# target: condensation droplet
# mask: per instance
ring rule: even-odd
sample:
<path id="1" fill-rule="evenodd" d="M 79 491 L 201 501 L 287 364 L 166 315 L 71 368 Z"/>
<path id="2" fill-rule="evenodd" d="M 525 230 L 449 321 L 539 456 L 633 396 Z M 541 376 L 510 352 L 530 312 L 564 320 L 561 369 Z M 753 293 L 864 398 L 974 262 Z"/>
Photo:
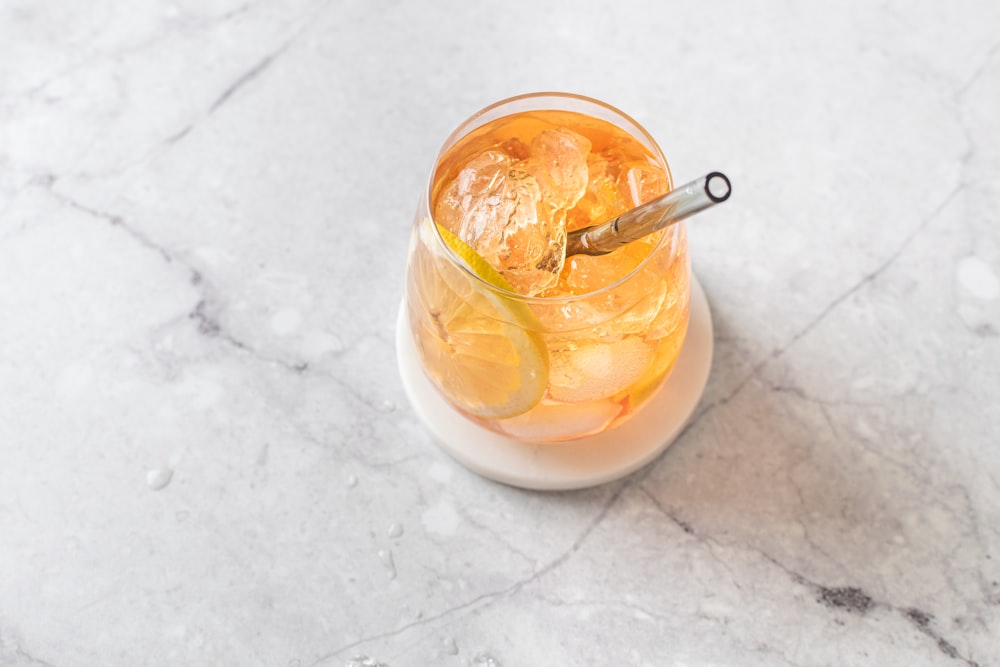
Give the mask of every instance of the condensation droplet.
<path id="1" fill-rule="evenodd" d="M 390 413 L 396 410 L 396 404 L 392 400 L 386 399 L 379 403 L 379 409 L 383 412 Z"/>
<path id="2" fill-rule="evenodd" d="M 470 664 L 470 667 L 501 667 L 500 662 L 487 653 L 482 653 L 482 652 L 475 655 Z"/>
<path id="3" fill-rule="evenodd" d="M 182 522 L 186 520 L 190 515 L 189 511 L 185 510 L 178 510 L 175 514 L 175 518 L 178 522 Z"/>
<path id="4" fill-rule="evenodd" d="M 449 655 L 457 655 L 459 651 L 458 645 L 454 638 L 448 637 L 443 640 L 443 645 L 445 653 Z"/>
<path id="5" fill-rule="evenodd" d="M 156 468 L 148 471 L 146 475 L 146 482 L 149 488 L 155 491 L 165 488 L 171 482 L 173 472 L 170 468 Z"/>
<path id="6" fill-rule="evenodd" d="M 387 575 L 390 580 L 396 578 L 396 569 L 392 552 L 384 549 L 378 551 L 378 556 L 387 569 Z"/>
<path id="7" fill-rule="evenodd" d="M 358 478 L 354 475 L 349 475 L 346 481 L 348 487 L 353 488 L 357 486 L 358 482 Z"/>
<path id="8" fill-rule="evenodd" d="M 389 527 L 387 531 L 387 535 L 391 538 L 397 538 L 403 535 L 404 530 L 401 524 L 397 523 L 392 523 Z"/>

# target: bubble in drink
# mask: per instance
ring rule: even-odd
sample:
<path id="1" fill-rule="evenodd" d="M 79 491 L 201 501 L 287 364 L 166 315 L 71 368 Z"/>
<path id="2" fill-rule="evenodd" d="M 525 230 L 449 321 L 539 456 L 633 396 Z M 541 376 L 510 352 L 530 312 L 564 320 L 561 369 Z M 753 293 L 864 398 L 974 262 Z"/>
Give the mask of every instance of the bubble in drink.
<path id="1" fill-rule="evenodd" d="M 567 231 L 572 231 L 592 224 L 596 221 L 603 221 L 611 219 L 620 211 L 627 210 L 628 206 L 624 200 L 619 185 L 619 170 L 624 158 L 621 152 L 612 148 L 600 153 L 592 153 L 587 157 L 588 175 L 588 183 L 583 195 L 569 215 L 567 222 Z"/>
<path id="2" fill-rule="evenodd" d="M 569 211 L 583 195 L 586 190 L 589 177 L 587 159 L 591 146 L 590 141 L 583 136 L 565 128 L 542 131 L 533 138 L 530 145 L 530 158 L 526 162 L 525 168 L 539 184 L 544 202 L 555 212 Z"/>

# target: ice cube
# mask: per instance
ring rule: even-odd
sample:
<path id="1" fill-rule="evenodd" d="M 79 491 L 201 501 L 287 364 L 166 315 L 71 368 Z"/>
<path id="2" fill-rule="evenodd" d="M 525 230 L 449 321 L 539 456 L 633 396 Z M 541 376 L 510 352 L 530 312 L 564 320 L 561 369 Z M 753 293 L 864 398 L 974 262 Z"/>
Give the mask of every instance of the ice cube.
<path id="1" fill-rule="evenodd" d="M 525 163 L 525 168 L 536 180 L 540 186 L 545 203 L 555 210 L 565 211 L 571 209 L 586 191 L 588 180 L 587 157 L 591 147 L 590 141 L 584 136 L 565 128 L 543 130 L 530 141 L 531 156 Z"/>
<path id="2" fill-rule="evenodd" d="M 605 399 L 623 391 L 640 379 L 647 367 L 654 359 L 655 347 L 638 336 L 628 336 L 613 342 L 599 342 L 569 343 L 559 348 L 550 350 L 550 380 L 549 396 L 557 401 L 574 402 Z"/>
<path id="3" fill-rule="evenodd" d="M 566 210 L 573 206 L 586 189 L 588 172 L 587 157 L 591 143 L 584 137 L 567 129 L 545 129 L 533 138 L 529 147 L 519 140 L 509 140 L 470 159 L 441 194 L 435 208 L 435 219 L 468 244 L 511 283 L 521 293 L 535 295 L 556 284 L 565 259 L 566 229 Z M 527 160 L 517 160 L 527 154 L 530 147 L 531 155 Z"/>
<path id="4" fill-rule="evenodd" d="M 566 235 L 562 219 L 555 216 L 542 204 L 538 184 L 529 174 L 515 166 L 496 182 L 501 185 L 497 188 L 491 187 L 487 194 L 472 202 L 463 219 L 460 237 L 497 270 L 521 293 L 535 295 L 556 283 L 565 258 Z"/>
<path id="5" fill-rule="evenodd" d="M 606 255 L 597 256 L 575 255 L 566 260 L 564 271 L 560 278 L 559 286 L 566 294 L 584 294 L 604 288 L 627 276 L 640 265 L 654 247 L 654 240 L 647 237 L 626 245 Z"/>
<path id="6" fill-rule="evenodd" d="M 461 223 L 456 233 L 463 241 L 475 247 L 475 242 L 494 224 L 493 220 L 508 216 L 513 205 L 505 195 L 507 187 L 507 177 L 512 161 L 508 156 L 498 151 L 488 151 L 473 158 L 461 171 L 456 179 L 460 205 L 463 212 Z"/>
<path id="7" fill-rule="evenodd" d="M 689 310 L 689 291 L 680 288 L 681 283 L 676 283 L 670 288 L 665 289 L 663 303 L 646 327 L 646 340 L 656 340 L 670 336 L 679 330 L 681 326 L 686 324 Z"/>
<path id="8" fill-rule="evenodd" d="M 640 239 L 610 254 L 601 256 L 574 256 L 567 259 L 557 284 L 540 295 L 552 300 L 531 307 L 545 329 L 570 339 L 612 341 L 634 334 L 646 334 L 655 327 L 660 327 L 664 308 L 673 307 L 678 297 L 674 293 L 687 286 L 685 257 L 670 253 L 668 248 L 657 249 L 655 240 Z"/>
<path id="9" fill-rule="evenodd" d="M 457 178 L 459 193 L 463 198 L 466 209 L 473 198 L 494 195 L 502 188 L 504 179 L 513 161 L 504 152 L 492 150 L 480 154 L 470 160 L 460 172 Z"/>
<path id="10" fill-rule="evenodd" d="M 567 224 L 567 231 L 573 231 L 579 228 L 607 221 L 622 213 L 628 208 L 625 200 L 619 192 L 619 169 L 621 157 L 609 149 L 601 153 L 590 154 L 587 159 L 589 179 L 585 192 L 568 215 Z"/>
<path id="11" fill-rule="evenodd" d="M 500 147 L 505 153 L 515 160 L 526 160 L 530 155 L 530 147 L 517 137 L 515 136 L 503 142 Z"/>
<path id="12" fill-rule="evenodd" d="M 457 235 L 503 275 L 520 292 L 533 295 L 556 283 L 564 262 L 566 240 L 563 217 L 552 213 L 541 201 L 541 194 L 537 182 L 502 151 L 489 150 L 471 159 L 441 194 L 435 208 L 435 220 Z"/>
<path id="13" fill-rule="evenodd" d="M 597 326 L 608 319 L 608 315 L 586 299 L 563 300 L 558 298 L 561 294 L 556 287 L 556 298 L 532 304 L 532 308 L 543 330 L 551 332 L 570 332 L 569 341 L 580 335 L 577 331 Z M 550 293 L 543 293 L 539 296 L 547 297 Z"/>
<path id="14" fill-rule="evenodd" d="M 544 328 L 550 332 L 550 347 L 557 349 L 568 344 L 583 341 L 614 342 L 631 335 L 645 335 L 648 341 L 654 339 L 649 333 L 664 318 L 662 310 L 668 306 L 668 289 L 663 280 L 654 279 L 640 288 L 630 283 L 583 299 L 560 300 L 549 303 L 533 305 L 533 310 Z"/>
<path id="15" fill-rule="evenodd" d="M 600 325 L 602 331 L 606 331 L 608 336 L 615 335 L 645 334 L 654 326 L 654 322 L 666 307 L 667 287 L 664 282 L 658 280 L 647 285 L 639 299 L 630 307 Z"/>
<path id="16" fill-rule="evenodd" d="M 501 201 L 507 173 L 512 163 L 512 159 L 500 151 L 487 151 L 471 159 L 461 170 L 457 176 L 446 188 L 440 197 L 435 208 L 434 215 L 436 222 L 447 228 L 464 241 L 470 244 L 483 231 L 476 226 L 485 222 L 483 216 L 477 213 L 482 207 Z"/>
<path id="17" fill-rule="evenodd" d="M 566 404 L 545 400 L 525 414 L 500 421 L 500 428 L 513 437 L 526 440 L 543 441 L 561 439 L 568 437 L 582 437 L 600 432 L 606 429 L 622 410 L 622 405 L 612 401 L 590 402 L 579 404 Z"/>
<path id="18" fill-rule="evenodd" d="M 619 177 L 619 189 L 622 194 L 627 197 L 627 208 L 633 208 L 665 194 L 670 190 L 669 181 L 660 168 L 647 161 L 634 161 L 622 165 Z"/>
<path id="19" fill-rule="evenodd" d="M 464 214 L 461 205 L 461 197 L 459 193 L 458 181 L 455 179 L 449 183 L 437 200 L 433 213 L 434 221 L 458 236 Z"/>
<path id="20" fill-rule="evenodd" d="M 566 236 L 563 216 L 554 215 L 542 203 L 540 190 L 536 181 L 527 173 L 516 168 L 511 171 L 508 181 L 510 197 L 515 203 L 506 223 L 502 228 L 496 229 L 492 239 L 497 242 L 497 253 L 492 263 L 522 293 L 534 295 L 556 284 L 565 260 Z M 488 250 L 482 243 L 478 248 L 483 254 Z"/>

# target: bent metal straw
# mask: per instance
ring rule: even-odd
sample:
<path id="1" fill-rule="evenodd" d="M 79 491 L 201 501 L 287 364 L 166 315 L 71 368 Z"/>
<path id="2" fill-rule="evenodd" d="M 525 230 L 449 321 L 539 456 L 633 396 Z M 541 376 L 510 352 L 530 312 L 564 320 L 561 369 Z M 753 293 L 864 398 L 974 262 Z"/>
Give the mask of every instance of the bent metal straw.
<path id="1" fill-rule="evenodd" d="M 731 191 L 730 180 L 721 172 L 711 172 L 705 176 L 690 182 L 662 196 L 652 200 L 609 221 L 570 232 L 567 239 L 566 257 L 581 254 L 592 255 L 601 255 L 609 253 L 622 246 L 668 226 L 729 198 Z"/>

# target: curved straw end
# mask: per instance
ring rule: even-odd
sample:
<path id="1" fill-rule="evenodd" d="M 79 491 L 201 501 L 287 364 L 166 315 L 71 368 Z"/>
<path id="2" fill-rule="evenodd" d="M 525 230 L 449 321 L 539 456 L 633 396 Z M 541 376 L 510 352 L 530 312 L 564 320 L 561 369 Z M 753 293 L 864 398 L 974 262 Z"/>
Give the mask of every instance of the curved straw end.
<path id="1" fill-rule="evenodd" d="M 728 178 L 722 172 L 712 172 L 705 176 L 704 187 L 705 194 L 714 202 L 719 203 L 726 201 L 731 194 L 732 190 L 731 184 Z"/>

